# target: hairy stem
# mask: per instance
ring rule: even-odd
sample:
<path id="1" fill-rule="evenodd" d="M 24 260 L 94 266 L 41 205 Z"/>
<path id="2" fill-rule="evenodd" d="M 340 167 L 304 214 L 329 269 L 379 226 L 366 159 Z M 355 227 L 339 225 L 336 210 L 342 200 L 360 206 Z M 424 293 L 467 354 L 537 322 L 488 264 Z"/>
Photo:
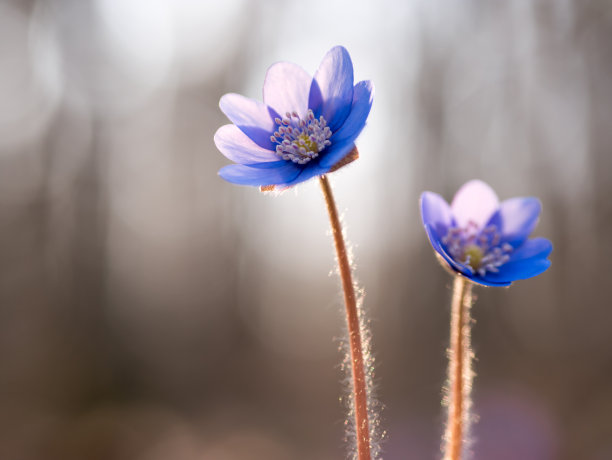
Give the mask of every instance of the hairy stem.
<path id="1" fill-rule="evenodd" d="M 368 416 L 366 378 L 364 367 L 364 356 L 355 289 L 352 278 L 350 265 L 341 225 L 331 187 L 326 176 L 320 176 L 320 182 L 321 188 L 326 202 L 336 249 L 338 265 L 343 288 L 347 319 L 353 386 L 353 396 L 358 460 L 370 460 L 370 434 Z"/>
<path id="2" fill-rule="evenodd" d="M 462 276 L 456 275 L 454 283 L 451 312 L 450 348 L 448 352 L 449 359 L 448 376 L 448 417 L 445 435 L 444 460 L 461 460 L 467 433 L 469 428 L 471 400 L 470 396 L 473 376 L 471 363 L 473 355 L 471 348 L 471 326 L 470 309 L 472 301 L 471 291 L 473 285 Z"/>

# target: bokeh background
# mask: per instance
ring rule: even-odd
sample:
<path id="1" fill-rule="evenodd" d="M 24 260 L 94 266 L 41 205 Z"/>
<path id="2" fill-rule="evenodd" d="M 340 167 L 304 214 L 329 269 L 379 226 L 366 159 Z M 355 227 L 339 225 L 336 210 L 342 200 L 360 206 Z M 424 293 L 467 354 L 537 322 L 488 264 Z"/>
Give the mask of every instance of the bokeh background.
<path id="1" fill-rule="evenodd" d="M 422 190 L 437 191 L 449 199 L 460 185 L 473 177 L 487 181 L 504 197 L 536 195 L 544 202 L 537 234 L 555 242 L 550 271 L 507 289 L 478 289 L 473 340 L 476 356 L 474 458 L 480 460 L 602 460 L 612 458 L 612 303 L 609 299 L 612 276 L 612 10 L 610 0 L 505 1 L 467 0 L 350 1 L 2 0 L 0 10 L 0 458 L 8 460 L 130 460 L 339 459 L 345 456 L 339 344 L 344 318 L 323 200 L 315 180 L 275 198 L 221 181 L 215 172 L 229 162 L 214 148 L 213 134 L 226 120 L 217 106 L 221 94 L 235 92 L 259 99 L 266 67 L 278 60 L 294 61 L 313 73 L 326 50 L 339 43 L 351 51 L 357 79 L 373 79 L 377 91 L 369 122 L 358 143 L 362 158 L 332 176 L 354 252 L 358 278 L 365 289 L 377 360 L 378 396 L 384 405 L 385 459 L 437 459 L 444 414 L 439 402 L 444 381 L 451 279 L 437 264 L 420 223 L 417 200 Z"/>

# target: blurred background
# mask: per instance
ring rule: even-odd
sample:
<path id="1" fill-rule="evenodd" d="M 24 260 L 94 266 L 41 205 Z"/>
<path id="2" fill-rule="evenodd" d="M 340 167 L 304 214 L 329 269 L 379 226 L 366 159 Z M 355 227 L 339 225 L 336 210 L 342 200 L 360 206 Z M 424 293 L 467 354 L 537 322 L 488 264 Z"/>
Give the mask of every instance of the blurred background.
<path id="1" fill-rule="evenodd" d="M 345 322 L 323 200 L 315 180 L 275 197 L 223 182 L 215 172 L 229 162 L 214 148 L 213 133 L 227 121 L 217 106 L 221 94 L 234 91 L 259 100 L 266 67 L 278 60 L 295 61 L 313 74 L 327 49 L 341 43 L 352 55 L 357 80 L 372 79 L 377 89 L 368 126 L 358 141 L 361 159 L 332 176 L 371 317 L 385 440 L 385 459 L 437 459 L 444 415 L 440 402 L 445 373 L 451 279 L 437 264 L 419 220 L 418 198 L 422 190 L 436 191 L 449 199 L 467 179 L 483 178 L 504 198 L 535 195 L 543 201 L 543 212 L 535 235 L 549 237 L 555 245 L 550 271 L 507 289 L 477 289 L 473 342 L 476 354 L 474 458 L 480 460 L 602 460 L 612 458 L 612 305 L 607 292 L 612 279 L 612 6 L 609 0 L 506 1 L 464 0 L 353 1 L 1 0 L 0 13 L 0 458 L 8 460 L 128 460 L 344 459 L 339 340 Z"/>

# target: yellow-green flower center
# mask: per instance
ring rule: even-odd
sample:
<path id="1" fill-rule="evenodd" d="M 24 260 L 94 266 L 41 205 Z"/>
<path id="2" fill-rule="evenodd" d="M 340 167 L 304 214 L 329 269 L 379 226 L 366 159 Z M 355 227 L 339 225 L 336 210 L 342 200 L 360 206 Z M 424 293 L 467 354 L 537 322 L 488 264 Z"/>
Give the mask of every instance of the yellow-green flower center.
<path id="1" fill-rule="evenodd" d="M 291 161 L 297 164 L 303 165 L 318 157 L 319 153 L 331 144 L 330 138 L 332 133 L 323 116 L 315 118 L 313 111 L 309 109 L 303 119 L 295 112 L 291 113 L 287 112 L 284 118 L 276 118 L 274 122 L 278 125 L 277 129 L 270 138 L 273 143 L 277 144 L 275 148 L 277 156 L 285 160 Z"/>
<path id="2" fill-rule="evenodd" d="M 447 235 L 443 237 L 441 241 L 449 255 L 458 263 L 466 266 L 472 273 L 476 273 L 481 276 L 485 276 L 486 272 L 498 272 L 499 267 L 506 263 L 510 258 L 510 254 L 513 250 L 512 246 L 507 243 L 501 241 L 501 236 L 496 226 L 491 225 L 482 229 L 475 223 L 470 221 L 466 227 L 453 227 L 449 229 Z"/>
<path id="3" fill-rule="evenodd" d="M 317 143 L 312 140 L 311 140 L 310 136 L 305 133 L 303 133 L 298 136 L 297 140 L 299 145 L 303 146 L 306 150 L 308 152 L 314 152 L 318 153 L 319 152 Z"/>
<path id="4" fill-rule="evenodd" d="M 472 244 L 465 247 L 464 250 L 464 255 L 465 259 L 474 270 L 478 270 L 479 269 L 484 255 L 481 247 Z"/>

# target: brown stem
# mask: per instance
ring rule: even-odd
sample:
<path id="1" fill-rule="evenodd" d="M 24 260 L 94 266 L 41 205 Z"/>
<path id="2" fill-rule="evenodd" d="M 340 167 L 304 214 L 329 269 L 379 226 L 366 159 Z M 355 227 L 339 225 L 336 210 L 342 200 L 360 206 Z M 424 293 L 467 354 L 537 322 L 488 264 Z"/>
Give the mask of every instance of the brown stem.
<path id="1" fill-rule="evenodd" d="M 342 229 L 331 187 L 326 176 L 320 176 L 320 183 L 325 199 L 328 211 L 337 254 L 338 265 L 344 293 L 349 337 L 353 386 L 353 396 L 357 442 L 358 460 L 370 460 L 370 440 L 368 416 L 366 383 L 360 326 L 356 298 L 348 256 L 343 236 Z"/>
<path id="2" fill-rule="evenodd" d="M 445 436 L 444 460 L 461 460 L 466 434 L 470 420 L 469 410 L 471 405 L 470 393 L 473 375 L 471 366 L 472 354 L 470 339 L 471 320 L 470 315 L 472 283 L 466 280 L 463 276 L 456 275 L 454 284 L 451 313 L 451 341 L 449 353 L 448 384 L 448 417 Z"/>

